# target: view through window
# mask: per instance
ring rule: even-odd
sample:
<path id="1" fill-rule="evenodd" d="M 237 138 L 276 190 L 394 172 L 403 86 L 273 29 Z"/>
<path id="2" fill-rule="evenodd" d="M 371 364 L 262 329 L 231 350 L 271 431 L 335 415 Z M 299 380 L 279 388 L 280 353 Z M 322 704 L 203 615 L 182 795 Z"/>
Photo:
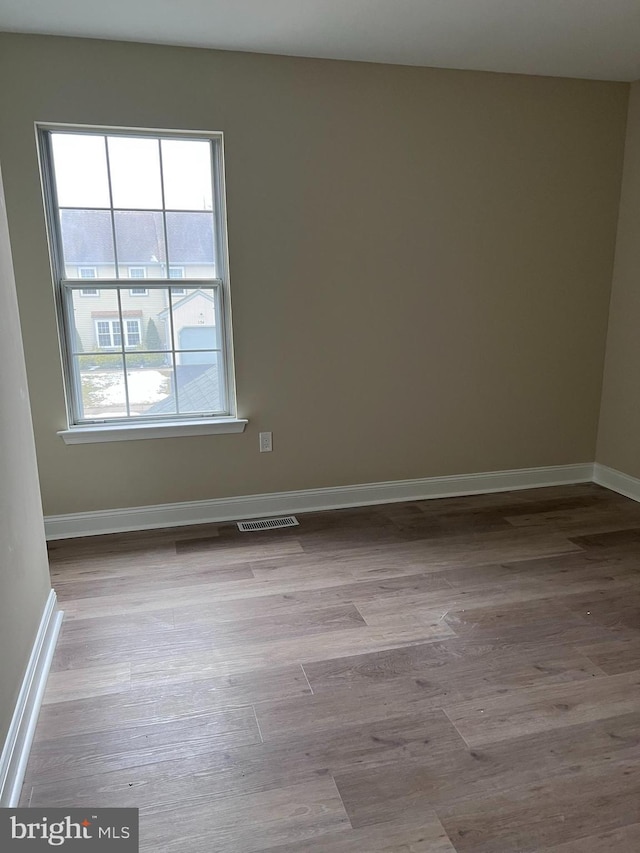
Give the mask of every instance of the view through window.
<path id="1" fill-rule="evenodd" d="M 229 389 L 230 345 L 226 334 L 228 297 L 224 254 L 225 228 L 221 181 L 222 166 L 220 138 L 145 133 L 133 131 L 56 128 L 41 128 L 40 141 L 54 266 L 61 314 L 71 425 L 138 420 L 174 420 L 233 415 Z M 131 279 L 144 279 L 144 287 L 132 287 Z M 92 278 L 91 290 L 86 287 L 86 278 Z"/>

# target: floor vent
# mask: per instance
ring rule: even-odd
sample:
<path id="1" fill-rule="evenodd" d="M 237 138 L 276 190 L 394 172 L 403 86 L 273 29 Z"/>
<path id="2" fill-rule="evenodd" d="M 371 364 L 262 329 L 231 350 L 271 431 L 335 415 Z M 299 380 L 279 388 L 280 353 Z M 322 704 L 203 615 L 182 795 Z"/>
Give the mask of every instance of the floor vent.
<path id="1" fill-rule="evenodd" d="M 295 516 L 285 516 L 285 517 L 262 519 L 238 522 L 237 524 L 239 531 L 246 532 L 297 526 L 299 523 Z"/>

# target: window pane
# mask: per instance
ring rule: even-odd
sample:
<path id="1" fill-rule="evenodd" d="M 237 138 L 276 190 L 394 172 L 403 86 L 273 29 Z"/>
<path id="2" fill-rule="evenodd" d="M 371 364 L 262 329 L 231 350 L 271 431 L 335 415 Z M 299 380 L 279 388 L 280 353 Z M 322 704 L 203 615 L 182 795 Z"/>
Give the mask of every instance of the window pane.
<path id="1" fill-rule="evenodd" d="M 87 208 L 92 207 L 105 208 L 110 206 L 107 166 L 104 137 L 85 134 L 52 133 L 51 137 L 58 206 Z"/>
<path id="2" fill-rule="evenodd" d="M 173 326 L 176 350 L 210 350 L 220 348 L 220 328 L 215 289 L 190 289 L 184 297 L 172 292 L 172 298 Z M 191 363 L 195 363 L 192 356 Z"/>
<path id="3" fill-rule="evenodd" d="M 131 415 L 151 415 L 176 414 L 173 369 L 169 355 L 159 354 L 136 353 L 126 355 L 128 385 Z"/>
<path id="4" fill-rule="evenodd" d="M 221 370 L 221 356 L 217 353 L 178 353 L 176 357 L 176 376 L 178 388 L 178 404 L 180 413 L 198 413 L 221 412 L 226 409 L 223 393 L 224 383 Z M 197 362 L 189 361 L 189 357 L 193 358 L 197 355 L 202 356 L 201 360 Z"/>
<path id="5" fill-rule="evenodd" d="M 170 320 L 168 308 L 168 291 L 164 289 L 154 289 L 150 288 L 144 300 L 131 294 L 127 291 L 121 291 L 121 300 L 125 322 L 136 319 L 139 324 L 140 332 L 139 348 L 146 351 L 166 350 L 170 348 Z"/>
<path id="6" fill-rule="evenodd" d="M 166 209 L 199 211 L 212 209 L 211 147 L 208 141 L 165 139 L 161 141 L 165 200 Z"/>
<path id="7" fill-rule="evenodd" d="M 130 265 L 144 270 L 144 274 L 139 273 L 136 277 L 157 278 L 166 278 L 166 272 L 163 218 L 162 213 L 139 211 L 114 211 L 119 271 L 119 278 L 130 278 Z"/>
<path id="8" fill-rule="evenodd" d="M 171 266 L 180 266 L 185 268 L 185 278 L 216 278 L 216 272 L 214 245 L 214 230 L 213 213 L 188 213 L 166 212 L 167 228 L 168 252 Z"/>
<path id="9" fill-rule="evenodd" d="M 127 417 L 127 411 L 122 356 L 116 353 L 95 355 L 82 355 L 74 357 L 74 378 L 81 419 L 98 419 Z"/>
<path id="10" fill-rule="evenodd" d="M 60 221 L 66 278 L 80 278 L 80 267 L 95 267 L 98 275 L 113 276 L 115 268 L 111 214 L 107 211 L 65 209 L 60 211 Z"/>
<path id="11" fill-rule="evenodd" d="M 85 335 L 86 342 L 90 340 L 93 344 L 93 337 L 90 311 L 80 311 L 76 313 L 71 302 L 71 297 L 78 305 L 87 292 L 85 291 L 75 291 L 69 299 L 68 306 L 71 305 L 67 312 L 68 320 L 68 346 L 71 353 L 76 354 L 81 354 L 85 352 L 86 348 L 82 338 L 82 324 L 86 324 Z M 96 298 L 84 301 L 86 306 L 87 302 L 95 304 L 97 300 Z M 92 345 L 90 348 L 95 349 Z"/>
<path id="12" fill-rule="evenodd" d="M 75 289 L 69 289 L 68 308 L 71 319 L 70 346 L 74 354 L 97 352 L 121 345 L 121 332 L 117 293 L 115 289 L 103 288 L 91 299 L 85 298 L 86 289 Z M 149 289 L 147 297 L 141 302 L 139 297 L 132 296 L 128 290 L 121 290 L 120 295 L 125 335 L 125 347 L 142 350 L 165 351 L 170 348 L 170 320 L 168 306 L 168 289 Z"/>
<path id="13" fill-rule="evenodd" d="M 70 326 L 72 330 L 70 344 L 73 354 L 96 352 L 120 346 L 119 314 L 117 292 L 113 290 L 102 288 L 90 298 L 86 297 L 87 290 L 70 289 L 67 304 L 70 317 Z"/>
<path id="14" fill-rule="evenodd" d="M 114 208 L 155 209 L 162 209 L 162 197 L 158 140 L 152 139 L 121 137 L 108 137 L 109 159 L 113 203 Z"/>

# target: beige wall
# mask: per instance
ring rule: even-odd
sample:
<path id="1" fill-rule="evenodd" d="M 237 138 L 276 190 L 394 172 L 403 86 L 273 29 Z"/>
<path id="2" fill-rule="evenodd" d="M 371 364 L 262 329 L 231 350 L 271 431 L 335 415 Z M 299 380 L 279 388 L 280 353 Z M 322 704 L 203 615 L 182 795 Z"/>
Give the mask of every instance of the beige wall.
<path id="1" fill-rule="evenodd" d="M 4 742 L 49 591 L 50 585 L 29 401 L 8 235 L 2 184 L 0 177 L 0 507 L 0 751 Z"/>
<path id="2" fill-rule="evenodd" d="M 4 34 L 0 38 L 0 140 L 46 514 L 426 476 L 590 461 L 594 458 L 628 92 L 625 84 L 323 61 L 143 45 Z M 33 129 L 35 120 L 153 127 L 211 129 L 225 132 L 230 247 L 239 411 L 251 421 L 245 434 L 66 447 L 54 432 L 66 424 Z M 274 453 L 258 454 L 258 430 L 273 430 Z"/>
<path id="3" fill-rule="evenodd" d="M 634 477 L 640 477 L 640 81 L 632 85 L 629 106 L 623 180 L 607 344 L 600 424 L 597 451 L 597 461 Z"/>

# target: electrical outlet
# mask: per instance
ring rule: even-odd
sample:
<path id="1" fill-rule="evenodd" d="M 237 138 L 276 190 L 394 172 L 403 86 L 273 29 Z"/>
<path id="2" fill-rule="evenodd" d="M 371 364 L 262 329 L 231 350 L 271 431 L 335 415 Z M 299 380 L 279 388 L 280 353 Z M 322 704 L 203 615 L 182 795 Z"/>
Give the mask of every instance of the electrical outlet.
<path id="1" fill-rule="evenodd" d="M 271 452 L 273 448 L 272 445 L 272 432 L 260 432 L 259 435 L 259 444 L 260 452 Z"/>

